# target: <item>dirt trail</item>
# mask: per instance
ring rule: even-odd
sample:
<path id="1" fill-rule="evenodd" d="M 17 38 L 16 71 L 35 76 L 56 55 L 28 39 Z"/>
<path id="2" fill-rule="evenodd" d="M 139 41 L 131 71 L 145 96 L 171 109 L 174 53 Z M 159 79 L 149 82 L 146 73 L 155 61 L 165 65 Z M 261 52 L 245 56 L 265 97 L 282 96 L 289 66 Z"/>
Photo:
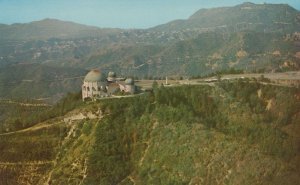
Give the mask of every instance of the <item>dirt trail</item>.
<path id="1" fill-rule="evenodd" d="M 24 165 L 43 165 L 52 163 L 52 161 L 35 161 L 33 162 L 21 162 L 17 163 L 5 162 L 0 162 L 0 167 L 1 165 L 4 166 L 9 166 Z"/>
<path id="2" fill-rule="evenodd" d="M 66 137 L 63 140 L 61 146 L 62 147 L 66 144 L 75 133 L 76 131 L 77 122 L 75 121 L 86 119 L 86 118 L 93 119 L 100 119 L 102 118 L 102 114 L 100 110 L 98 111 L 98 115 L 96 115 L 90 112 L 88 112 L 85 114 L 82 113 L 74 114 L 64 118 L 63 120 L 65 123 L 66 124 L 70 126 L 70 128 L 68 132 Z M 58 153 L 55 160 L 53 162 L 53 166 L 52 170 L 48 173 L 46 183 L 45 181 L 44 185 L 50 185 L 52 175 L 57 164 L 59 160 L 59 157 L 61 152 L 58 152 Z M 87 175 L 87 159 L 85 159 L 83 173 L 83 178 L 80 183 L 81 185 L 83 182 Z"/>
<path id="3" fill-rule="evenodd" d="M 72 122 L 72 121 L 70 118 L 67 123 L 65 122 L 65 123 L 70 125 L 70 128 L 68 132 L 66 137 L 64 138 L 62 142 L 62 146 L 60 147 L 62 147 L 69 141 L 70 137 L 74 134 L 76 126 L 76 123 Z M 50 185 L 51 178 L 54 170 L 57 165 L 58 161 L 59 161 L 59 157 L 61 152 L 58 152 L 54 161 L 53 162 L 53 167 L 49 173 L 48 172 L 46 183 L 45 181 L 44 185 Z M 78 118 L 77 116 L 76 118 Z M 65 119 L 63 120 L 65 121 Z"/>
<path id="4" fill-rule="evenodd" d="M 57 121 L 57 123 L 51 124 L 39 123 L 31 127 L 24 129 L 16 131 L 4 133 L 0 134 L 0 136 L 11 135 L 11 134 L 22 133 L 30 131 L 35 131 L 37 130 L 46 128 L 58 125 L 63 123 L 61 121 Z M 93 119 L 102 118 L 101 113 L 99 110 L 98 115 L 96 115 L 91 112 L 87 112 L 85 116 L 83 113 L 75 114 L 77 115 L 72 115 L 68 117 L 63 118 L 63 121 L 68 124 L 68 122 L 73 121 L 87 119 L 85 118 Z"/>
<path id="5" fill-rule="evenodd" d="M 11 100 L 6 100 L 0 99 L 0 103 L 12 104 L 16 104 L 21 106 L 32 107 L 51 107 L 51 105 L 44 103 L 30 103 L 18 102 Z"/>
<path id="6" fill-rule="evenodd" d="M 83 183 L 87 176 L 87 163 L 88 159 L 86 158 L 84 162 L 83 176 L 83 177 L 80 183 L 79 184 L 79 185 L 83 184 Z"/>
<path id="7" fill-rule="evenodd" d="M 128 177 L 133 184 L 136 185 L 136 183 L 132 176 L 130 174 Z"/>
<path id="8" fill-rule="evenodd" d="M 62 142 L 62 146 L 60 147 L 62 147 L 68 142 L 70 138 L 74 133 L 76 127 L 76 123 L 72 123 L 72 121 L 70 121 L 66 124 L 72 125 L 71 126 L 68 132 L 66 137 L 64 138 Z M 50 185 L 51 178 L 55 168 L 56 167 L 59 160 L 59 157 L 61 152 L 58 152 L 54 161 L 53 162 L 53 167 L 49 173 L 48 172 L 46 183 L 45 181 L 44 185 Z"/>
<path id="9" fill-rule="evenodd" d="M 59 122 L 58 123 L 50 124 L 45 124 L 41 123 L 31 127 L 25 129 L 12 132 L 9 132 L 0 134 L 0 136 L 11 135 L 11 134 L 22 133 L 31 131 L 35 131 L 41 129 L 50 127 L 55 126 L 63 123 Z"/>
<path id="10" fill-rule="evenodd" d="M 143 166 L 142 165 L 146 156 L 151 145 L 152 135 L 152 133 L 158 125 L 159 124 L 158 122 L 154 122 L 151 129 L 150 137 L 148 141 L 144 142 L 145 143 L 147 144 L 147 148 L 145 149 L 144 153 L 139 162 L 139 166 Z"/>

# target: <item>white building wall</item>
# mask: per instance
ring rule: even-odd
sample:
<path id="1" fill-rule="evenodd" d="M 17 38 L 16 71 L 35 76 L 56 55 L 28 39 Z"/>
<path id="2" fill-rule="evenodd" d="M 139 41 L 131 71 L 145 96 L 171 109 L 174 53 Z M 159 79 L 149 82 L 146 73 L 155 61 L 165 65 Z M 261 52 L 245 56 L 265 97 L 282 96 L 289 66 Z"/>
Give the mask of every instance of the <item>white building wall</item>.
<path id="1" fill-rule="evenodd" d="M 82 86 L 82 96 L 83 100 L 88 97 L 92 97 L 91 98 L 99 96 L 105 96 L 107 95 L 106 90 L 106 83 L 104 82 L 87 82 L 85 81 Z"/>
<path id="2" fill-rule="evenodd" d="M 120 84 L 119 85 L 121 91 L 125 91 L 126 89 L 126 87 L 124 85 Z"/>
<path id="3" fill-rule="evenodd" d="M 125 85 L 125 92 L 127 92 L 133 94 L 135 93 L 135 86 L 133 85 Z"/>
<path id="4" fill-rule="evenodd" d="M 116 82 L 116 78 L 114 77 L 109 77 L 106 79 L 110 82 Z"/>

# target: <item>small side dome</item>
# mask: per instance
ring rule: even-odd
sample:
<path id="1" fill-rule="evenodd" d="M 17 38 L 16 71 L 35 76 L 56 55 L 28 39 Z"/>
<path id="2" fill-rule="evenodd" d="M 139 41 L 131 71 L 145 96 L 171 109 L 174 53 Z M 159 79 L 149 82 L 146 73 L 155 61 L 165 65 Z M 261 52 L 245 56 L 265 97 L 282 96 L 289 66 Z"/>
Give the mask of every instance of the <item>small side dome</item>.
<path id="1" fill-rule="evenodd" d="M 89 82 L 101 82 L 105 81 L 105 78 L 103 74 L 98 70 L 92 70 L 85 76 L 84 81 Z"/>
<path id="2" fill-rule="evenodd" d="M 134 80 L 132 78 L 128 78 L 125 80 L 125 84 L 128 85 L 134 85 Z"/>
<path id="3" fill-rule="evenodd" d="M 115 78 L 116 77 L 116 73 L 114 72 L 109 72 L 108 75 L 108 77 Z"/>

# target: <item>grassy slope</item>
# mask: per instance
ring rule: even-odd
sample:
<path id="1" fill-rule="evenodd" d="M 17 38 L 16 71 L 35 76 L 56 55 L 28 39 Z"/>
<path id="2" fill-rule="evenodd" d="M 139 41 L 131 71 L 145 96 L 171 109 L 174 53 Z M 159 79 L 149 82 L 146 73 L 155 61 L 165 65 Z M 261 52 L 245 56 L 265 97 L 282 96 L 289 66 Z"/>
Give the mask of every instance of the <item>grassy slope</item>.
<path id="1" fill-rule="evenodd" d="M 57 117 L 61 116 L 74 109 L 74 108 L 78 108 L 82 105 L 81 92 L 76 93 L 68 93 L 66 97 L 62 98 L 60 101 L 53 106 L 44 106 L 43 101 L 30 100 L 24 101 L 20 101 L 0 100 L 0 133 L 11 132 L 20 130 L 28 128 L 37 124 L 44 121 Z"/>
<path id="2" fill-rule="evenodd" d="M 223 83 L 216 87 L 196 86 L 187 86 L 172 88 L 159 88 L 152 94 L 131 98 L 101 101 L 100 103 L 92 103 L 70 113 L 64 118 L 81 113 L 96 112 L 100 108 L 104 117 L 99 121 L 95 119 L 84 119 L 76 121 L 71 124 L 59 123 L 59 118 L 48 122 L 60 125 L 42 129 L 34 132 L 30 131 L 1 137 L 1 147 L 6 147 L 1 154 L 1 164 L 7 162 L 14 162 L 37 161 L 56 161 L 49 166 L 31 173 L 39 175 L 40 179 L 47 179 L 48 175 L 51 170 L 51 181 L 55 184 L 113 184 L 241 184 L 296 184 L 299 180 L 297 173 L 300 167 L 299 158 L 299 149 L 297 135 L 299 127 L 299 90 L 279 87 L 263 86 L 258 84 L 239 81 L 234 83 Z M 7 175 L 10 182 L 15 182 L 24 172 L 15 168 L 13 173 L 6 167 L 2 166 L 1 171 L 2 175 Z M 19 144 L 23 140 L 29 140 L 28 145 L 39 145 L 40 150 L 25 151 Z M 43 143 L 45 137 L 54 138 L 46 141 L 55 145 L 47 144 L 45 148 L 38 144 Z M 46 150 L 49 155 L 37 155 Z M 20 152 L 24 153 L 18 157 L 13 157 Z M 63 134 L 58 134 L 60 129 L 64 130 Z M 33 180 L 29 182 L 39 182 Z"/>
<path id="3" fill-rule="evenodd" d="M 114 184 L 120 182 L 124 184 L 189 184 L 211 184 L 280 184 L 285 181 L 291 184 L 297 184 L 297 169 L 299 169 L 299 157 L 296 142 L 292 136 L 288 135 L 281 130 L 285 124 L 298 124 L 299 112 L 293 112 L 290 116 L 291 120 L 286 121 L 275 113 L 272 117 L 273 121 L 268 123 L 264 118 L 268 113 L 258 107 L 252 107 L 242 99 L 248 95 L 236 95 L 233 100 L 219 98 L 220 92 L 223 96 L 223 90 L 214 90 L 206 88 L 186 87 L 186 92 L 182 92 L 178 89 L 174 91 L 161 92 L 168 96 L 158 95 L 156 101 L 156 105 L 148 104 L 142 100 L 125 103 L 116 103 L 109 108 L 116 110 L 116 115 L 110 113 L 110 117 L 98 126 L 97 145 L 91 155 L 90 166 L 87 184 L 95 184 L 99 181 L 103 184 Z M 256 89 L 250 89 L 253 100 L 257 98 Z M 280 112 L 286 108 L 282 104 L 281 107 L 273 108 Z M 210 99 L 207 93 L 212 93 L 214 98 Z M 139 109 L 139 104 L 149 105 Z M 278 94 L 278 102 L 284 103 Z M 288 103 L 299 107 L 299 100 L 296 104 Z M 117 111 L 126 108 L 125 112 Z M 193 101 L 201 103 L 193 105 Z M 235 105 L 239 103 L 239 109 Z M 263 91 L 267 93 L 263 86 Z M 189 97 L 190 101 L 185 98 Z"/>
<path id="4" fill-rule="evenodd" d="M 61 98 L 65 93 L 70 92 L 77 92 L 79 89 L 82 82 L 80 76 L 84 76 L 87 70 L 75 68 L 53 67 L 45 65 L 37 64 L 24 65 L 13 65 L 5 67 L 0 68 L 0 97 L 5 98 L 11 98 L 11 97 L 23 99 L 28 98 L 32 99 L 37 98 L 49 98 L 49 102 L 54 102 Z"/>
<path id="5" fill-rule="evenodd" d="M 58 125 L 47 128 L 41 129 L 7 135 L 0 135 L 1 141 L 0 147 L 1 149 L 0 156 L 1 154 L 0 171 L 0 184 L 35 184 L 42 183 L 45 179 L 47 173 L 53 166 L 52 162 L 55 158 L 56 154 L 58 150 L 60 139 L 62 139 L 64 134 L 65 125 Z"/>

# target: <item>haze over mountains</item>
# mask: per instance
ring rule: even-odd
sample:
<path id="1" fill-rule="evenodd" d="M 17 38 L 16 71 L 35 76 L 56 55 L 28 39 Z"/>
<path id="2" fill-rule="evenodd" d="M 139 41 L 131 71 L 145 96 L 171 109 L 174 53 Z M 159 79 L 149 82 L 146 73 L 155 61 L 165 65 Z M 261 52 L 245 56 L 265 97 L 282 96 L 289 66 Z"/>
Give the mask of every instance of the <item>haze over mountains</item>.
<path id="1" fill-rule="evenodd" d="M 120 75 L 136 76 L 142 78 L 146 77 L 183 76 L 193 76 L 206 75 L 216 71 L 227 70 L 231 68 L 245 70 L 246 72 L 299 70 L 300 62 L 300 36 L 299 32 L 300 24 L 300 12 L 287 4 L 259 4 L 246 3 L 232 7 L 227 7 L 199 10 L 187 20 L 176 20 L 166 24 L 143 30 L 139 29 L 128 30 L 91 27 L 74 23 L 51 19 L 47 19 L 26 24 L 0 25 L 0 66 L 8 69 L 7 66 L 23 64 L 31 64 L 35 63 L 56 68 L 64 67 L 63 69 L 67 71 L 69 67 L 82 69 L 71 77 L 85 75 L 86 69 L 97 68 L 116 71 Z M 9 92 L 13 92 L 12 97 L 20 91 L 13 90 L 18 87 L 10 87 L 2 86 Z M 0 78 L 1 85 L 5 78 Z M 34 73 L 31 80 L 36 78 Z M 9 68 L 13 71 L 13 67 Z"/>
<path id="2" fill-rule="evenodd" d="M 221 28 L 236 29 L 230 31 L 240 31 L 240 29 L 270 32 L 289 31 L 298 31 L 300 19 L 299 11 L 286 4 L 262 4 L 245 3 L 232 7 L 226 7 L 207 9 L 201 9 L 192 15 L 186 20 L 177 20 L 145 30 L 143 31 L 176 31 L 194 29 L 202 29 L 207 30 Z M 102 37 L 106 33 L 117 34 L 121 32 L 121 29 L 108 29 L 110 28 L 103 29 L 91 26 L 87 26 L 71 22 L 56 20 L 58 19 L 44 19 L 44 20 L 21 24 L 18 23 L 10 25 L 0 24 L 1 34 L 0 40 L 21 40 L 38 39 L 61 38 L 72 38 L 97 37 Z"/>

